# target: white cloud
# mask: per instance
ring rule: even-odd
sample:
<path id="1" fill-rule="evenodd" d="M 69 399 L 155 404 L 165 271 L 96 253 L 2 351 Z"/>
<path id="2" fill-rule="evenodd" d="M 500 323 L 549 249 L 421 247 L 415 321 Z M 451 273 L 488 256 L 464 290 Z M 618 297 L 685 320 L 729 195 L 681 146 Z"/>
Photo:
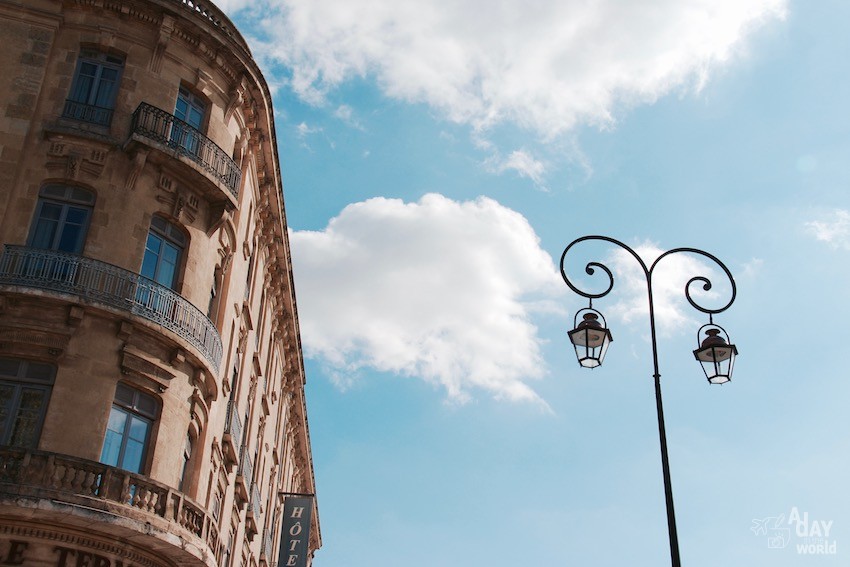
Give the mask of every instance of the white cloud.
<path id="1" fill-rule="evenodd" d="M 350 375 L 365 367 L 419 377 L 445 388 L 450 400 L 464 402 L 476 391 L 485 391 L 500 399 L 541 401 L 528 383 L 545 373 L 537 330 L 530 313 L 555 309 L 545 301 L 565 291 L 550 256 L 541 249 L 536 234 L 523 216 L 486 197 L 461 203 L 434 193 L 412 204 L 395 199 L 377 198 L 349 205 L 321 231 L 292 231 L 292 242 L 302 335 L 306 357 L 321 359 L 341 375 Z"/>
<path id="2" fill-rule="evenodd" d="M 546 172 L 546 167 L 544 163 L 534 158 L 531 154 L 524 150 L 515 150 L 505 158 L 495 155 L 489 158 L 485 162 L 485 166 L 489 170 L 496 173 L 502 173 L 508 170 L 513 170 L 522 177 L 525 177 L 531 180 L 538 186 L 543 188 L 543 179 Z"/>
<path id="3" fill-rule="evenodd" d="M 309 126 L 306 122 L 301 122 L 296 126 L 296 130 L 298 137 L 302 139 L 307 137 L 309 135 L 317 133 L 320 133 L 324 130 L 320 127 L 313 127 Z"/>
<path id="4" fill-rule="evenodd" d="M 741 279 L 755 280 L 761 273 L 764 265 L 764 260 L 759 258 L 753 258 L 742 266 L 741 275 Z"/>
<path id="5" fill-rule="evenodd" d="M 813 221 L 805 223 L 806 228 L 816 239 L 827 243 L 834 247 L 850 250 L 850 211 L 840 209 L 836 209 L 825 219 Z"/>
<path id="6" fill-rule="evenodd" d="M 352 108 L 348 105 L 343 104 L 338 107 L 334 113 L 334 116 L 350 126 L 357 129 L 362 130 L 364 129 L 360 121 L 356 119 Z"/>
<path id="7" fill-rule="evenodd" d="M 231 11 L 245 7 L 262 14 L 264 40 L 252 47 L 259 56 L 280 62 L 291 70 L 291 87 L 305 100 L 319 104 L 330 90 L 353 78 L 371 76 L 388 96 L 405 101 L 430 104 L 450 119 L 482 129 L 509 121 L 551 138 L 579 124 L 610 125 L 620 108 L 653 101 L 671 91 L 701 87 L 712 71 L 742 50 L 748 34 L 769 21 L 784 18 L 787 0 L 656 0 L 647 3 L 630 0 L 505 0 L 495 4 L 487 0 L 429 0 L 259 0 L 248 5 L 236 0 L 224 3 Z"/>

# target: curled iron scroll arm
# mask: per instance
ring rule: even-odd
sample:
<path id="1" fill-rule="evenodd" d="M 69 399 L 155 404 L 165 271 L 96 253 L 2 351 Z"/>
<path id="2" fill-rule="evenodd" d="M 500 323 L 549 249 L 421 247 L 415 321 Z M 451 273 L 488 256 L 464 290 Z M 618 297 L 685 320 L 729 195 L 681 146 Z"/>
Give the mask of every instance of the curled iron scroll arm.
<path id="1" fill-rule="evenodd" d="M 582 242 L 591 240 L 608 242 L 617 246 L 631 254 L 640 265 L 643 270 L 648 282 L 650 273 L 644 262 L 633 249 L 616 239 L 609 237 L 596 235 L 580 237 L 570 243 L 562 253 L 560 261 L 560 270 L 563 280 L 570 289 L 579 295 L 591 300 L 600 298 L 605 296 L 613 289 L 614 283 L 614 278 L 611 270 L 606 266 L 599 262 L 588 262 L 584 271 L 589 275 L 594 275 L 596 267 L 604 272 L 608 277 L 608 285 L 606 289 L 599 293 L 592 293 L 584 291 L 577 287 L 569 278 L 566 272 L 565 262 L 568 252 L 576 245 Z"/>
<path id="2" fill-rule="evenodd" d="M 728 309 L 734 303 L 737 293 L 736 284 L 731 272 L 724 263 L 715 256 L 707 252 L 693 248 L 675 248 L 660 255 L 653 263 L 649 271 L 651 277 L 652 272 L 661 260 L 667 256 L 681 252 L 699 255 L 709 259 L 722 269 L 726 276 L 731 286 L 731 294 L 730 298 L 726 304 L 718 308 L 714 309 L 707 308 L 700 305 L 694 300 L 690 293 L 691 285 L 698 282 L 702 284 L 703 291 L 710 291 L 713 286 L 712 282 L 705 276 L 696 276 L 691 278 L 685 285 L 685 296 L 690 305 L 695 309 L 711 316 L 722 312 Z"/>
<path id="3" fill-rule="evenodd" d="M 592 300 L 606 296 L 613 289 L 614 279 L 611 269 L 599 262 L 588 262 L 584 271 L 589 275 L 594 275 L 597 268 L 602 270 L 608 277 L 608 285 L 604 290 L 598 293 L 592 293 L 584 291 L 576 286 L 568 277 L 565 265 L 567 254 L 574 246 L 582 242 L 591 240 L 608 242 L 617 246 L 631 254 L 643 269 L 647 282 L 647 286 L 651 285 L 652 274 L 655 268 L 662 259 L 670 255 L 678 253 L 688 253 L 698 255 L 710 260 L 720 267 L 727 277 L 731 287 L 731 296 L 726 304 L 718 308 L 713 309 L 702 306 L 693 298 L 690 291 L 693 284 L 700 283 L 703 291 L 710 291 L 713 285 L 709 278 L 704 276 L 694 276 L 685 285 L 685 296 L 690 305 L 695 309 L 711 316 L 727 310 L 733 303 L 737 294 L 736 284 L 730 271 L 722 261 L 710 253 L 694 248 L 676 248 L 663 253 L 656 258 L 649 269 L 639 255 L 631 248 L 618 240 L 604 236 L 593 235 L 579 238 L 570 243 L 561 255 L 560 266 L 561 275 L 568 287 L 581 296 Z"/>

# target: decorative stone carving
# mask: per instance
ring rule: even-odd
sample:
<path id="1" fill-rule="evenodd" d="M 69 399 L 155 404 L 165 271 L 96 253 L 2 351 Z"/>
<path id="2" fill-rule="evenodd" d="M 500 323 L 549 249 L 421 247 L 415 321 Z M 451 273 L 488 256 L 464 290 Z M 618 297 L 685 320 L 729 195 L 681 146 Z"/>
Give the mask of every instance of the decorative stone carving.
<path id="1" fill-rule="evenodd" d="M 150 150 L 140 148 L 136 150 L 133 160 L 131 169 L 125 181 L 125 190 L 130 191 L 134 189 L 137 180 L 145 165 L 149 151 Z"/>
<path id="2" fill-rule="evenodd" d="M 154 73 L 159 73 L 161 70 L 163 56 L 174 31 L 175 22 L 173 17 L 167 14 L 163 14 L 159 29 L 159 34 L 157 43 L 152 53 L 149 68 Z"/>
<path id="3" fill-rule="evenodd" d="M 224 121 L 226 125 L 231 118 L 235 110 L 243 104 L 245 99 L 245 85 L 244 80 L 232 90 L 230 94 L 230 98 L 224 116 Z"/>
<path id="4" fill-rule="evenodd" d="M 125 346 L 122 352 L 121 369 L 124 374 L 132 374 L 149 380 L 154 382 L 155 386 L 159 391 L 163 391 L 168 388 L 170 382 L 176 375 L 165 366 L 139 350 L 129 346 Z"/>

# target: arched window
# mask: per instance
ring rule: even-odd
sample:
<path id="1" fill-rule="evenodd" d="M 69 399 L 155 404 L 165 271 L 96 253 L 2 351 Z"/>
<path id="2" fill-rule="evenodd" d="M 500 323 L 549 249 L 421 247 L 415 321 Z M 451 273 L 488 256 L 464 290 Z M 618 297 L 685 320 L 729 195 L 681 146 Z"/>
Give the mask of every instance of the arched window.
<path id="1" fill-rule="evenodd" d="M 9 445 L 28 448 L 37 448 L 43 421 L 55 376 L 55 369 L 53 365 L 27 360 L 0 358 L 0 445 Z"/>
<path id="2" fill-rule="evenodd" d="M 193 452 L 194 444 L 194 440 L 191 433 L 187 431 L 182 458 L 182 463 L 180 480 L 178 488 L 181 491 L 186 492 L 190 484 L 189 476 L 191 475 L 191 471 L 190 464 Z"/>
<path id="3" fill-rule="evenodd" d="M 121 468 L 130 472 L 140 473 L 146 459 L 151 430 L 158 414 L 158 403 L 155 397 L 136 390 L 120 382 L 117 386 L 113 405 L 110 413 L 100 461 L 105 464 Z"/>
<path id="4" fill-rule="evenodd" d="M 93 193 L 80 188 L 58 184 L 50 184 L 41 188 L 28 242 L 30 247 L 53 250 L 78 254 L 82 252 L 95 197 Z"/>
<path id="5" fill-rule="evenodd" d="M 147 239 L 144 257 L 141 270 L 141 275 L 169 288 L 174 289 L 177 279 L 182 254 L 186 244 L 186 237 L 180 229 L 159 216 L 153 216 Z"/>

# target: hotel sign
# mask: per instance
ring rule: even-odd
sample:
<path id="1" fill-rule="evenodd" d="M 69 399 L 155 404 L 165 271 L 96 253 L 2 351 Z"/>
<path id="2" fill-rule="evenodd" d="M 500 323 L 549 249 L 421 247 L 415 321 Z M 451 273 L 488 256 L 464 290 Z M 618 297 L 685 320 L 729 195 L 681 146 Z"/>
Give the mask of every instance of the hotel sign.
<path id="1" fill-rule="evenodd" d="M 284 518 L 280 543 L 281 541 L 277 567 L 306 567 L 309 550 L 309 541 L 313 501 L 313 497 L 287 497 L 284 503 Z"/>

